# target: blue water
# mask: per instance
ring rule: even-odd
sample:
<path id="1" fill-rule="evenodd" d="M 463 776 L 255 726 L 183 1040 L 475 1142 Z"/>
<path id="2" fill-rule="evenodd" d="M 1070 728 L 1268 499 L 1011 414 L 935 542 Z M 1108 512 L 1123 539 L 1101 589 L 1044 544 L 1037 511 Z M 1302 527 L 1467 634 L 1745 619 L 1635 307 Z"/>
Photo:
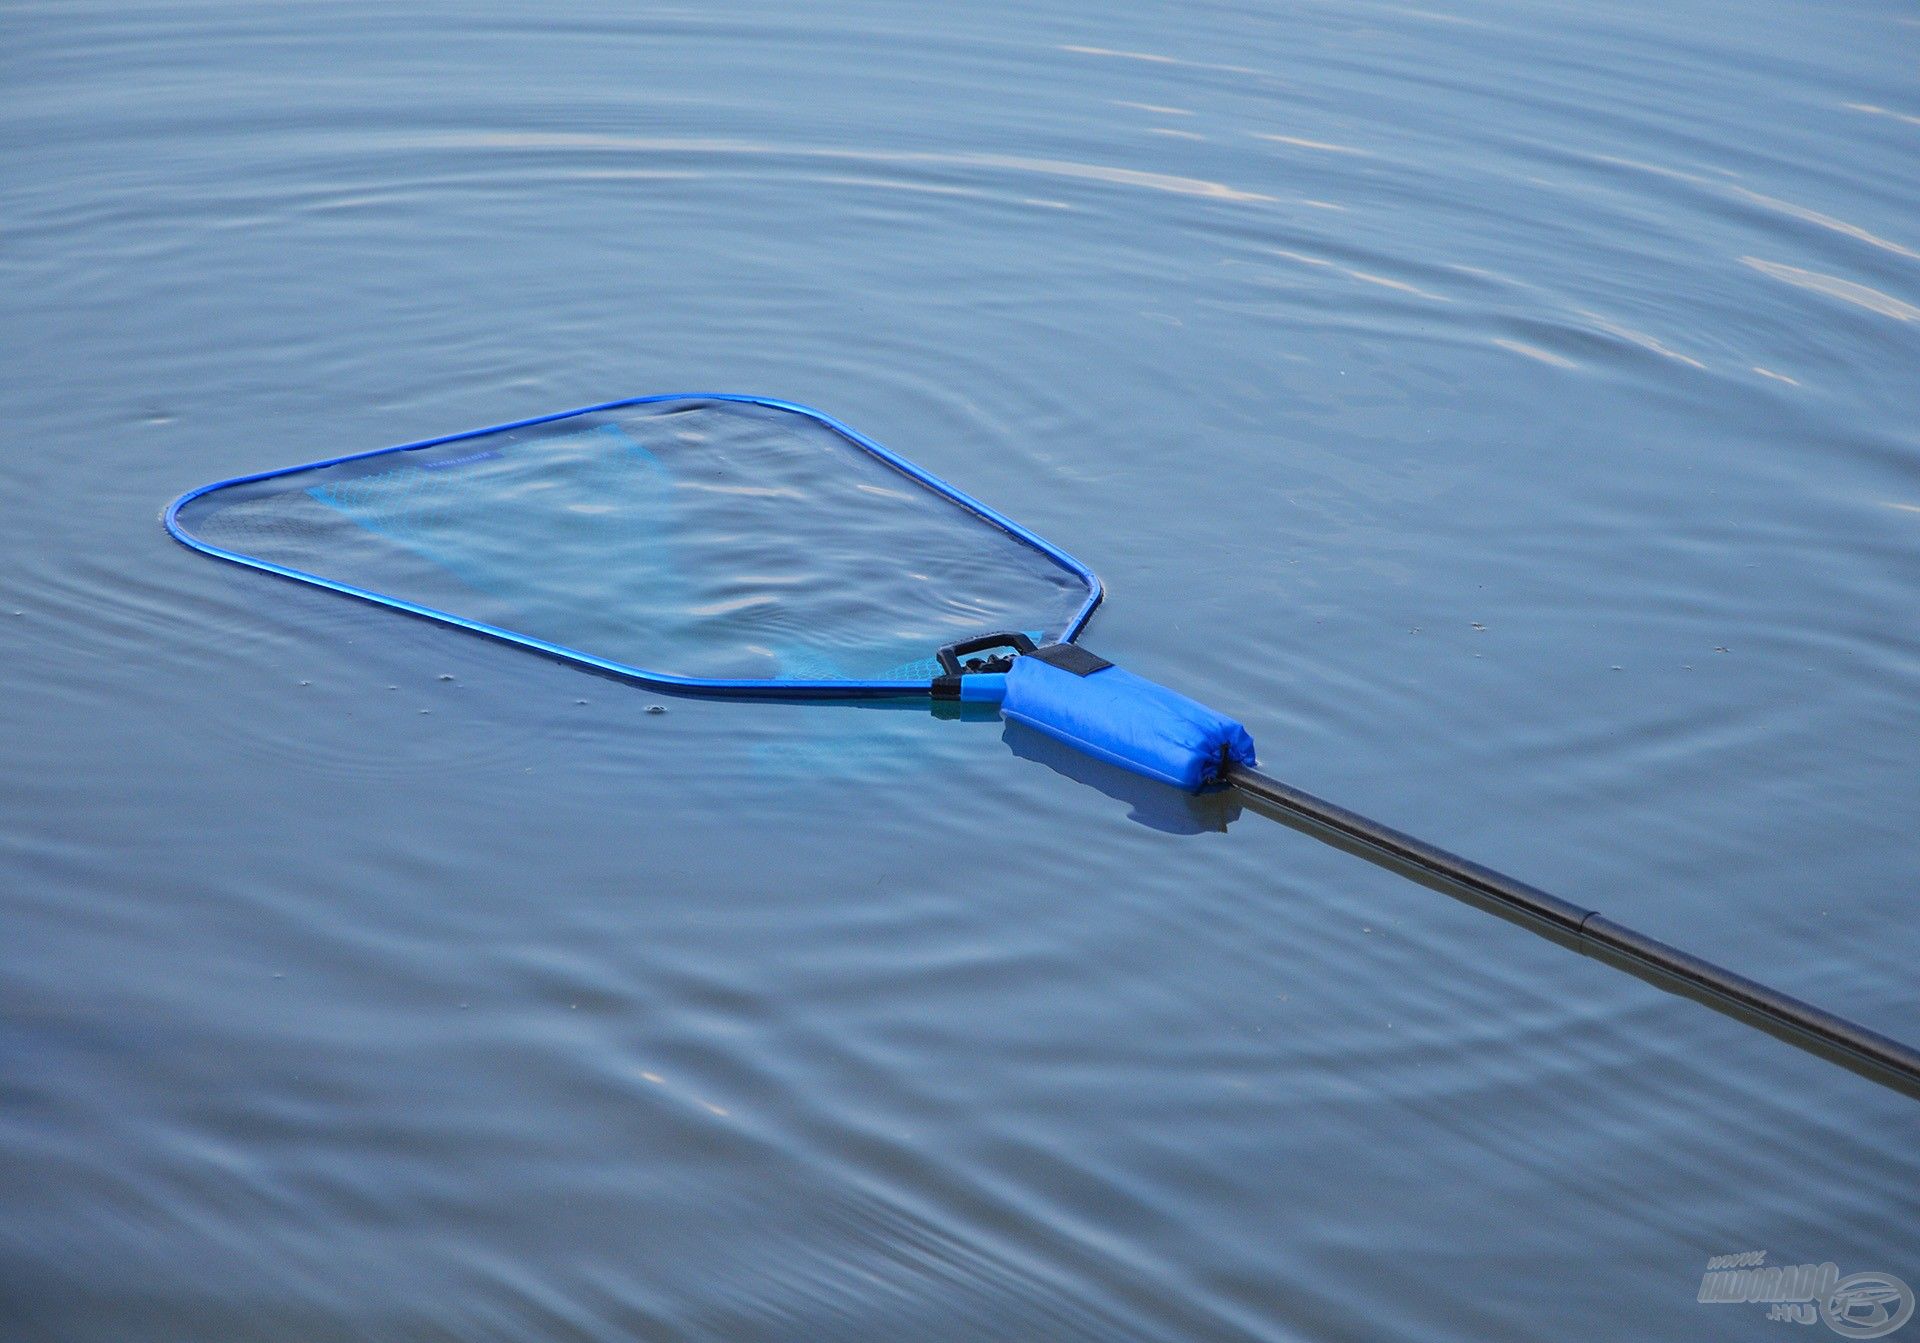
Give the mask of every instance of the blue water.
<path id="1" fill-rule="evenodd" d="M 1064 545 L 1110 585 L 1088 646 L 1246 719 L 1273 773 L 1907 1040 L 1917 1039 L 1920 589 L 1920 18 L 1883 2 L 974 6 L 262 5 L 53 0 L 0 13 L 0 381 L 10 434 L 0 484 L 0 1335 L 28 1340 L 1746 1339 L 1792 1331 L 1755 1306 L 1695 1302 L 1708 1256 L 1747 1251 L 1920 1280 L 1920 1129 L 1913 1100 L 1249 813 L 1121 797 L 1010 747 L 997 724 L 904 711 L 670 701 L 503 645 L 212 561 L 167 539 L 159 508 L 202 481 L 651 391 L 742 389 L 817 404 Z"/>

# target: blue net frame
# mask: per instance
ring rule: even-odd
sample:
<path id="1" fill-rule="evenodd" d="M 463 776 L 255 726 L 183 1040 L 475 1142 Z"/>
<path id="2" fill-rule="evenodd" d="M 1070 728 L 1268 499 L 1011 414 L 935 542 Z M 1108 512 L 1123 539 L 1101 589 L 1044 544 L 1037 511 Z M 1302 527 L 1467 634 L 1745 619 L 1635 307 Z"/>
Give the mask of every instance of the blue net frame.
<path id="1" fill-rule="evenodd" d="M 932 694 L 933 667 L 907 680 L 901 667 L 888 678 L 710 677 L 658 671 L 531 634 L 224 546 L 195 535 L 181 519 L 182 510 L 216 492 L 325 468 L 454 444 L 626 409 L 680 402 L 758 407 L 801 416 L 925 490 L 1020 543 L 1072 579 L 1084 594 L 1062 629 L 1048 632 L 1063 643 L 1077 638 L 1103 597 L 1102 585 L 1092 571 L 1057 546 L 822 411 L 797 403 L 774 398 L 728 393 L 671 393 L 622 399 L 428 439 L 228 478 L 198 487 L 173 500 L 163 515 L 168 532 L 183 545 L 225 560 L 489 636 L 664 691 L 682 694 L 771 699 L 912 697 Z"/>

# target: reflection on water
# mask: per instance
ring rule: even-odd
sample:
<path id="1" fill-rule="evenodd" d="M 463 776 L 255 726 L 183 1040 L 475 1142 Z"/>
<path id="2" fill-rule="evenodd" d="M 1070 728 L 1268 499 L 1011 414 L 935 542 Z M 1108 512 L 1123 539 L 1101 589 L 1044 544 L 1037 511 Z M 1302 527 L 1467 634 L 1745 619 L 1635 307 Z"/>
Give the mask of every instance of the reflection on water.
<path id="1" fill-rule="evenodd" d="M 767 144 L 719 140 L 510 133 L 472 137 L 438 136 L 406 146 L 421 149 L 589 149 L 699 156 L 743 155 L 752 157 L 855 162 L 881 166 L 975 168 L 1082 180 L 1228 201 L 1265 202 L 1275 198 L 1236 189 L 1221 183 L 1098 164 L 1071 162 L 1012 155 L 968 152 L 915 153 Z"/>
<path id="2" fill-rule="evenodd" d="M 135 4 L 17 5 L 5 44 L 4 487 L 0 1028 L 0 1295 L 14 1333 L 31 1338 L 1752 1338 L 1748 1307 L 1694 1301 L 1707 1257 L 1748 1251 L 1918 1280 L 1912 1104 L 1728 1021 L 1217 800 L 1162 796 L 972 714 L 681 701 L 188 553 L 156 524 L 163 502 L 200 481 L 640 393 L 730 387 L 818 404 L 1060 543 L 1110 584 L 1091 647 L 1248 720 L 1271 772 L 1903 1038 L 1920 1037 L 1912 996 L 1920 451 L 1912 428 L 1920 253 L 1913 21 L 1886 4 L 1733 15 L 1716 4 L 1018 8 L 633 9 Z"/>
<path id="3" fill-rule="evenodd" d="M 1899 321 L 1910 321 L 1920 318 L 1920 308 L 1865 285 L 1800 268 L 1749 256 L 1739 258 L 1743 263 L 1775 279 L 1829 296 Z"/>

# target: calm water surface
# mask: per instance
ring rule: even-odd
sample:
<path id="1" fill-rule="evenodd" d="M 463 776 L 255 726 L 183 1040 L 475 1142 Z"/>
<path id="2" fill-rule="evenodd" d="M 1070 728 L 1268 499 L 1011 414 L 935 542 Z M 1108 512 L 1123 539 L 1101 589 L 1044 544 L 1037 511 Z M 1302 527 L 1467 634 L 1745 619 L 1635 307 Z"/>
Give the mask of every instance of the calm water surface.
<path id="1" fill-rule="evenodd" d="M 1741 1251 L 1920 1278 L 1920 1110 L 1901 1096 L 1261 819 L 1086 786 L 990 724 L 898 711 L 673 702 L 474 638 L 204 559 L 161 532 L 163 502 L 203 480 L 639 393 L 718 387 L 820 405 L 1070 548 L 1110 584 L 1090 646 L 1247 719 L 1273 772 L 1907 1039 L 1919 1038 L 1920 655 L 1920 18 L 1895 0 L 1105 6 L 50 3 L 0 9 L 0 382 L 9 428 L 0 489 L 0 1335 L 30 1340 L 1742 1339 L 1795 1332 L 1755 1306 L 1695 1303 L 1706 1258 Z"/>

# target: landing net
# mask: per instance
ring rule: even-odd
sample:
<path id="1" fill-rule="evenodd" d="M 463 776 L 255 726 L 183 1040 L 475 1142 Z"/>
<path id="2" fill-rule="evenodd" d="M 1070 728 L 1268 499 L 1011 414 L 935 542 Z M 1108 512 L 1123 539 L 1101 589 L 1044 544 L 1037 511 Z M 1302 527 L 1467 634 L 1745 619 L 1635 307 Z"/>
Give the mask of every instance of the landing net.
<path id="1" fill-rule="evenodd" d="M 187 544 L 243 563 L 483 632 L 649 682 L 687 689 L 767 695 L 924 693 L 938 672 L 936 649 L 996 630 L 1022 631 L 1041 643 L 1072 638 L 1099 600 L 1097 580 L 1063 552 L 839 423 L 804 407 L 754 397 L 654 397 L 222 482 L 187 495 L 168 512 L 169 528 Z"/>

